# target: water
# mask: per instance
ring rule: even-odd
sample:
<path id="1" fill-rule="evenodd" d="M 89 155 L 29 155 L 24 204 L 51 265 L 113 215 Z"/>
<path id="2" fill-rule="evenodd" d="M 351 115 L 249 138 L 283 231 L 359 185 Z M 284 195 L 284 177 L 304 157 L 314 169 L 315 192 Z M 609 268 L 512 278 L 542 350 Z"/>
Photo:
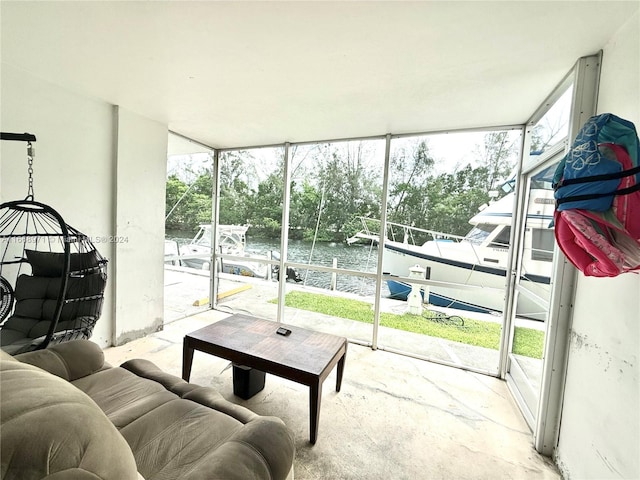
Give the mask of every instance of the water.
<path id="1" fill-rule="evenodd" d="M 331 242 L 316 242 L 315 246 L 310 242 L 295 240 L 291 240 L 288 245 L 288 260 L 292 262 L 332 267 L 334 258 L 336 259 L 338 268 L 374 273 L 376 272 L 378 251 L 377 246 L 362 245 Z M 349 275 L 337 275 L 336 290 L 367 296 L 375 295 L 375 281 L 371 279 Z M 245 252 L 251 254 L 263 256 L 269 251 L 280 252 L 280 241 L 275 239 L 255 239 L 247 236 Z M 315 271 L 311 269 L 295 269 L 303 280 L 302 284 L 320 288 L 329 289 L 331 284 L 331 273 Z M 192 238 L 176 237 L 170 237 L 181 245 L 190 242 Z M 389 294 L 385 284 L 383 284 L 383 296 Z"/>
<path id="2" fill-rule="evenodd" d="M 354 270 L 371 273 L 375 273 L 377 266 L 377 246 L 361 245 L 349 245 L 345 243 L 325 242 L 316 242 L 315 246 L 310 242 L 291 240 L 288 245 L 288 260 L 292 262 L 332 267 L 334 258 L 336 259 L 338 268 Z M 364 295 L 375 295 L 375 280 L 349 275 L 337 275 L 336 290 Z M 331 284 L 331 273 L 315 271 L 311 269 L 299 269 L 298 272 L 306 285 L 329 289 Z M 263 253 L 270 250 L 279 251 L 279 241 L 255 240 L 248 238 L 246 251 L 253 253 Z"/>

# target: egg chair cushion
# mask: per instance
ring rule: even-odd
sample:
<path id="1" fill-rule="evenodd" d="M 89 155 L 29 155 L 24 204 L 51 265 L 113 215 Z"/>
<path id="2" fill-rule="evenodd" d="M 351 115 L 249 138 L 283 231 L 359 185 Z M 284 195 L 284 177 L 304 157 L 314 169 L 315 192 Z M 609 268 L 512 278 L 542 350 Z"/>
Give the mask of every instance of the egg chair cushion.
<path id="1" fill-rule="evenodd" d="M 4 323 L 0 332 L 0 344 L 6 352 L 14 354 L 29 350 L 48 334 L 55 314 L 61 282 L 61 277 L 20 275 L 17 280 L 15 291 L 15 308 L 13 313 Z M 54 332 L 77 332 L 76 338 L 81 337 L 88 338 L 100 314 L 103 300 L 102 294 L 106 285 L 106 276 L 98 273 L 77 277 L 70 277 L 68 281 L 66 299 L 70 300 L 63 307 Z"/>
<path id="2" fill-rule="evenodd" d="M 34 251 L 36 250 L 25 250 L 27 259 L 32 268 L 32 275 L 44 277 L 61 277 L 63 272 L 65 257 L 65 253 Z M 73 272 L 97 267 L 99 263 L 95 250 L 83 253 L 72 253 L 70 256 L 70 271 Z"/>

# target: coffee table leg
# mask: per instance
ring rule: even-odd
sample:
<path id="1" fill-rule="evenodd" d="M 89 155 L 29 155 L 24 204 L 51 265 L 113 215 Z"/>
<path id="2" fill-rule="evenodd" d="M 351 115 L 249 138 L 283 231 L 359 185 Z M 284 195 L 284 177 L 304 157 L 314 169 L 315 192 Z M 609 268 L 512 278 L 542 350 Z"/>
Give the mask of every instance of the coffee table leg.
<path id="1" fill-rule="evenodd" d="M 319 378 L 317 382 L 310 386 L 310 443 L 315 444 L 317 439 L 320 409 L 322 390 L 322 384 Z"/>
<path id="2" fill-rule="evenodd" d="M 190 378 L 191 371 L 194 352 L 194 348 L 190 347 L 186 337 L 183 342 L 183 354 L 182 377 L 183 379 L 188 382 Z"/>
<path id="3" fill-rule="evenodd" d="M 340 392 L 343 375 L 346 357 L 346 350 L 344 354 L 338 362 L 337 366 L 337 370 L 336 391 Z"/>

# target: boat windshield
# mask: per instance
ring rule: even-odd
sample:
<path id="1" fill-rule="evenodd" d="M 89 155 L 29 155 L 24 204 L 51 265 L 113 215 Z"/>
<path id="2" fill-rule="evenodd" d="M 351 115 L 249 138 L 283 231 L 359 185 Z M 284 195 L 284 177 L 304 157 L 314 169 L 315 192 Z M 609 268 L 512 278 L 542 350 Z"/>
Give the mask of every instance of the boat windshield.
<path id="1" fill-rule="evenodd" d="M 491 242 L 489 246 L 493 248 L 508 248 L 510 243 L 510 238 L 511 226 L 505 226 L 495 237 Z"/>
<path id="2" fill-rule="evenodd" d="M 465 236 L 465 240 L 466 240 L 474 244 L 480 244 L 489 236 L 491 232 L 495 230 L 496 226 L 488 224 L 478 224 Z"/>
<path id="3" fill-rule="evenodd" d="M 211 244 L 211 230 L 210 226 L 201 226 L 200 229 L 196 235 L 192 240 L 191 243 L 201 246 L 210 248 Z"/>
<path id="4" fill-rule="evenodd" d="M 232 254 L 243 254 L 246 241 L 245 235 L 248 227 L 244 226 L 226 225 L 218 225 L 219 245 L 221 253 Z M 198 233 L 194 238 L 191 243 L 202 247 L 211 248 L 211 225 L 201 225 Z"/>

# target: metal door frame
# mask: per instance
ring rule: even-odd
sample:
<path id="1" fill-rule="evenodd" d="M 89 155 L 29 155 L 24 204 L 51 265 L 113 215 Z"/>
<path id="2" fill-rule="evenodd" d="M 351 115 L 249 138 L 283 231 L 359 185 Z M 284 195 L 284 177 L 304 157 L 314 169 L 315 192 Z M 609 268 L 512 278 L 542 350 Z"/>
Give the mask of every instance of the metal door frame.
<path id="1" fill-rule="evenodd" d="M 543 367 L 536 411 L 532 412 L 526 407 L 524 395 L 519 389 L 517 368 L 511 373 L 510 353 L 513 335 L 514 323 L 516 257 L 512 258 L 512 277 L 507 302 L 505 333 L 501 347 L 502 353 L 501 377 L 506 379 L 508 386 L 532 430 L 535 450 L 544 455 L 551 456 L 558 442 L 568 358 L 568 353 L 575 292 L 576 271 L 555 244 L 554 261 L 551 281 L 552 285 L 543 356 Z M 567 139 L 573 139 L 582 126 L 596 111 L 602 52 L 593 55 L 580 58 L 572 70 L 545 101 L 527 123 L 529 127 L 535 124 L 569 85 L 573 81 L 572 102 Z M 526 182 L 531 172 L 550 159 L 552 155 L 544 155 L 538 159 L 529 156 L 529 150 L 523 148 L 517 202 L 513 215 L 519 215 L 522 223 L 527 190 Z M 523 147 L 530 144 L 531 131 L 527 127 Z M 520 229 L 512 231 L 512 235 L 520 235 Z M 566 150 L 571 146 L 567 141 Z"/>

